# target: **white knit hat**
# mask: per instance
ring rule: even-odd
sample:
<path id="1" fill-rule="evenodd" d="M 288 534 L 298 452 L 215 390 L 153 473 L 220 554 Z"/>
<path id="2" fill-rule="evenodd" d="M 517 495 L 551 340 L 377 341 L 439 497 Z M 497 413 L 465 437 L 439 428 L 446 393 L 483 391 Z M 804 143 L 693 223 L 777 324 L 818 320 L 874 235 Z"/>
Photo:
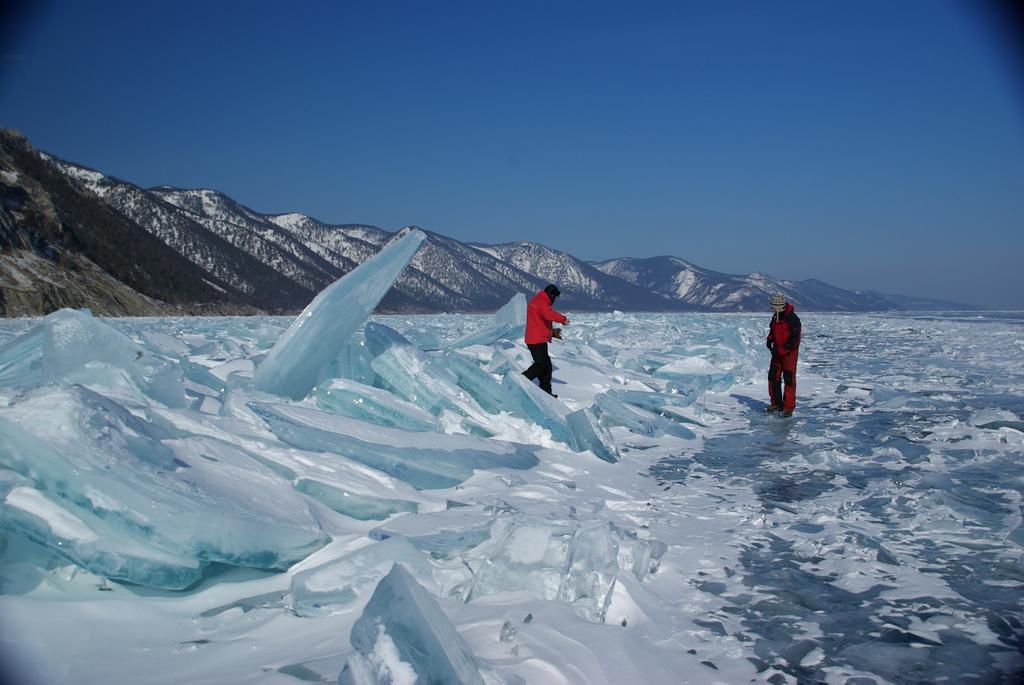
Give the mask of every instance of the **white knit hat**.
<path id="1" fill-rule="evenodd" d="M 773 309 L 779 309 L 784 308 L 786 304 L 786 300 L 785 296 L 781 293 L 777 292 L 771 296 L 770 304 Z"/>

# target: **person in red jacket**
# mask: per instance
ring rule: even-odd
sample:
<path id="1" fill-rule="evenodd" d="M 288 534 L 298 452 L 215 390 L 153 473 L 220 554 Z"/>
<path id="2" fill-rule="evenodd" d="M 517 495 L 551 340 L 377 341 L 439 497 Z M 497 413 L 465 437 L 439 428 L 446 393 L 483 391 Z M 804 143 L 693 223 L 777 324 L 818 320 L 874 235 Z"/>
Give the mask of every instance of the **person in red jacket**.
<path id="1" fill-rule="evenodd" d="M 794 306 L 787 302 L 783 294 L 777 293 L 772 296 L 770 303 L 773 313 L 766 342 L 767 347 L 772 354 L 768 378 L 770 404 L 765 410 L 769 413 L 780 410 L 785 418 L 791 416 L 795 408 L 796 394 L 796 371 L 801 332 L 801 321 L 794 312 Z M 784 381 L 786 391 L 781 390 Z"/>
<path id="2" fill-rule="evenodd" d="M 552 305 L 560 294 L 559 290 L 554 284 L 549 284 L 531 299 L 527 307 L 525 335 L 525 341 L 532 355 L 533 364 L 522 374 L 530 380 L 538 379 L 540 388 L 555 397 L 551 387 L 553 368 L 548 351 L 548 344 L 553 337 L 560 337 L 560 329 L 554 329 L 551 322 L 558 322 L 568 326 L 569 320 L 563 314 L 553 309 Z"/>

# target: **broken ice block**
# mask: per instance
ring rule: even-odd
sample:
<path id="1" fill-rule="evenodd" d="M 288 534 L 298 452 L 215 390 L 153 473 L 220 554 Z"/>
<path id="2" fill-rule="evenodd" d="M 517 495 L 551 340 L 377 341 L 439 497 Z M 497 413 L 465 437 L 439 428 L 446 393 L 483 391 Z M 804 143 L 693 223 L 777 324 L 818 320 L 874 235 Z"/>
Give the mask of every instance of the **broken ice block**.
<path id="1" fill-rule="evenodd" d="M 357 339 L 353 338 L 343 346 L 335 360 L 321 368 L 318 380 L 318 384 L 334 378 L 345 378 L 367 386 L 377 386 L 377 377 L 371 366 L 373 357 L 364 339 Z"/>
<path id="2" fill-rule="evenodd" d="M 595 397 L 595 412 L 606 425 L 621 425 L 638 434 L 649 436 L 671 435 L 690 440 L 696 436 L 692 431 L 677 423 L 635 406 L 628 405 L 618 400 L 606 393 L 601 393 Z"/>
<path id="3" fill-rule="evenodd" d="M 148 353 L 142 347 L 104 321 L 94 318 L 88 310 L 62 309 L 43 318 L 38 325 L 0 347 L 0 386 L 21 389 L 35 388 L 45 383 L 85 382 L 98 389 L 107 381 L 114 384 L 116 391 L 127 395 L 138 394 L 124 387 L 127 378 L 139 391 L 169 406 L 184 407 L 185 401 L 180 368 Z M 121 370 L 124 374 L 104 372 L 108 368 Z"/>
<path id="4" fill-rule="evenodd" d="M 612 436 L 606 428 L 602 426 L 597 418 L 589 408 L 583 408 L 567 415 L 566 422 L 572 436 L 572 447 L 578 451 L 590 450 L 594 455 L 603 460 L 612 463 L 619 462 L 620 454 Z"/>
<path id="5" fill-rule="evenodd" d="M 418 512 L 418 505 L 414 502 L 390 498 L 384 498 L 361 494 L 312 479 L 299 479 L 295 485 L 295 489 L 312 497 L 334 511 L 358 520 L 381 520 L 400 512 Z"/>
<path id="6" fill-rule="evenodd" d="M 454 383 L 449 379 L 440 376 L 430 363 L 424 353 L 404 346 L 395 346 L 389 348 L 373 359 L 371 366 L 386 387 L 397 395 L 437 416 L 445 409 L 455 410 L 457 405 L 451 398 L 459 393 L 450 389 Z"/>
<path id="7" fill-rule="evenodd" d="M 136 546 L 152 546 L 169 556 L 263 568 L 284 568 L 328 542 L 305 497 L 294 490 L 290 483 L 228 444 L 173 435 L 168 428 L 135 417 L 114 402 L 80 387 L 37 389 L 9 407 L 0 408 L 0 464 L 30 478 L 36 488 L 82 520 L 92 516 Z M 159 572 L 131 578 L 133 582 L 156 585 L 162 582 Z M 54 538 L 42 541 L 59 551 L 62 541 Z M 94 563 L 81 556 L 82 565 Z"/>
<path id="8" fill-rule="evenodd" d="M 475 469 L 504 468 L 527 469 L 539 463 L 532 447 L 463 435 L 431 434 L 429 441 L 424 441 L 421 433 L 374 425 L 350 418 L 295 406 L 249 403 L 252 410 L 265 421 L 282 441 L 302 449 L 340 454 L 348 458 L 384 472 L 417 488 L 426 489 L 451 487 L 470 477 Z"/>
<path id="9" fill-rule="evenodd" d="M 18 336 L 0 345 L 0 388 L 24 389 L 38 386 L 43 382 L 42 355 L 42 347 L 44 326 L 37 325 Z"/>
<path id="10" fill-rule="evenodd" d="M 625 403 L 646 409 L 659 414 L 667 407 L 685 408 L 690 406 L 697 399 L 697 395 L 692 395 L 646 391 L 625 390 L 613 388 L 607 391 L 607 395 Z"/>
<path id="11" fill-rule="evenodd" d="M 462 422 L 464 428 L 470 432 L 485 437 L 494 435 L 485 427 L 490 423 L 487 412 L 483 410 L 470 393 L 459 385 L 456 375 L 429 357 L 401 335 L 386 326 L 371 323 L 367 325 L 366 334 L 367 344 L 374 356 L 371 366 L 380 384 L 406 400 L 438 416 L 448 411 L 465 418 Z"/>
<path id="12" fill-rule="evenodd" d="M 550 431 L 554 439 L 567 445 L 573 445 L 572 434 L 564 420 L 568 411 L 567 407 L 537 387 L 518 372 L 512 371 L 503 376 L 502 385 L 509 393 L 510 400 L 515 403 L 516 414 L 528 419 Z"/>
<path id="13" fill-rule="evenodd" d="M 475 332 L 461 338 L 450 345 L 451 348 L 460 348 L 475 344 L 487 345 L 503 338 L 521 335 L 525 327 L 527 302 L 524 293 L 516 293 L 506 304 L 502 306 L 482 328 Z"/>
<path id="14" fill-rule="evenodd" d="M 45 545 L 73 563 L 93 573 L 107 578 L 172 590 L 185 589 L 199 581 L 206 563 L 192 556 L 175 553 L 151 544 L 142 536 L 126 535 L 99 517 L 58 497 L 56 502 L 32 487 L 17 487 L 10 491 L 0 503 L 0 519 L 6 529 L 19 531 L 38 543 Z"/>
<path id="15" fill-rule="evenodd" d="M 490 540 L 475 548 L 467 560 L 475 570 L 472 587 L 467 600 L 498 592 L 522 590 L 547 599 L 558 599 L 564 571 L 570 555 L 570 548 L 578 523 L 574 521 L 540 520 L 517 515 L 499 517 L 493 524 Z"/>
<path id="16" fill-rule="evenodd" d="M 254 383 L 255 389 L 297 399 L 305 397 L 318 380 L 321 367 L 333 360 L 352 335 L 371 313 L 412 258 L 426 237 L 421 231 L 413 229 L 318 294 L 272 348 L 266 360 L 255 370 Z"/>
<path id="17" fill-rule="evenodd" d="M 362 596 L 368 593 L 391 568 L 394 563 L 399 562 L 415 570 L 419 575 L 430 577 L 431 567 L 425 555 L 416 549 L 402 537 L 394 537 L 361 548 L 343 557 L 297 573 L 292 577 L 290 594 L 292 598 L 292 609 L 300 616 L 322 616 L 348 609 Z"/>
<path id="18" fill-rule="evenodd" d="M 395 667 L 409 666 L 413 678 L 401 682 L 443 683 L 453 685 L 485 685 L 477 661 L 437 602 L 409 573 L 401 564 L 395 563 L 389 574 L 381 580 L 362 615 L 353 626 L 350 640 L 364 661 L 357 660 L 352 664 L 347 664 L 339 676 L 339 683 L 398 682 L 390 675 Z M 391 652 L 390 659 L 381 658 L 383 652 Z"/>
<path id="19" fill-rule="evenodd" d="M 509 390 L 501 385 L 496 379 L 474 362 L 461 354 L 452 350 L 446 350 L 431 358 L 435 363 L 447 369 L 457 380 L 458 385 L 469 393 L 484 410 L 493 413 L 498 413 L 503 411 L 514 412 L 517 406 L 510 396 Z"/>
<path id="20" fill-rule="evenodd" d="M 361 384 L 347 379 L 336 378 L 316 388 L 315 399 L 317 406 L 324 410 L 381 425 L 419 431 L 438 432 L 442 431 L 441 425 L 433 415 L 413 404 L 400 399 L 388 391 Z"/>
<path id="21" fill-rule="evenodd" d="M 493 515 L 476 511 L 460 510 L 422 513 L 417 516 L 400 516 L 370 531 L 369 536 L 373 539 L 385 540 L 394 537 L 402 537 L 419 550 L 429 553 L 433 558 L 447 558 L 478 545 L 490 538 Z"/>
<path id="22" fill-rule="evenodd" d="M 376 357 L 391 347 L 407 347 L 415 351 L 420 357 L 425 358 L 425 354 L 409 340 L 399 332 L 388 326 L 371 321 L 366 323 L 364 330 L 365 343 L 371 357 Z"/>
<path id="23" fill-rule="evenodd" d="M 135 363 L 144 355 L 142 348 L 120 332 L 93 318 L 89 312 L 64 309 L 49 315 L 43 319 L 42 355 L 44 380 L 48 382 L 57 381 L 70 372 L 92 361 L 104 362 L 120 368 L 134 370 Z"/>
<path id="24" fill-rule="evenodd" d="M 619 572 L 617 528 L 605 521 L 592 520 L 583 522 L 574 535 L 565 571 L 559 591 L 559 599 L 574 605 L 591 622 L 603 622 Z"/>
<path id="25" fill-rule="evenodd" d="M 603 622 L 620 570 L 627 567 L 640 580 L 646 577 L 666 549 L 665 545 L 655 540 L 639 540 L 635 534 L 624 531 L 608 521 L 594 520 L 586 521 L 547 519 L 515 514 L 496 517 L 490 539 L 462 555 L 475 574 L 467 601 L 496 592 L 525 591 L 546 599 L 556 599 L 570 603 L 581 616 L 592 622 Z"/>
<path id="26" fill-rule="evenodd" d="M 666 389 L 671 393 L 675 393 L 695 400 L 705 392 L 726 390 L 735 383 L 735 377 L 731 374 L 711 373 L 705 374 L 681 375 L 676 377 L 667 384 Z"/>

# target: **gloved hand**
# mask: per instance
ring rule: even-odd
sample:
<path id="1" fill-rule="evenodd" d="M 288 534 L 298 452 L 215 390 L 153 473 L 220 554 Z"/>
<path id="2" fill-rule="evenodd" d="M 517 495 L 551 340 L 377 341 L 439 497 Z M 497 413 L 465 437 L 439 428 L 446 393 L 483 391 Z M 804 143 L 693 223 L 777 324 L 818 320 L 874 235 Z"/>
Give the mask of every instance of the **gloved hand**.
<path id="1" fill-rule="evenodd" d="M 773 342 L 771 338 L 770 337 L 766 339 L 766 346 L 769 351 L 773 351 Z"/>
<path id="2" fill-rule="evenodd" d="M 561 339 L 561 329 L 557 328 L 553 328 L 552 331 L 552 337 L 555 338 Z"/>

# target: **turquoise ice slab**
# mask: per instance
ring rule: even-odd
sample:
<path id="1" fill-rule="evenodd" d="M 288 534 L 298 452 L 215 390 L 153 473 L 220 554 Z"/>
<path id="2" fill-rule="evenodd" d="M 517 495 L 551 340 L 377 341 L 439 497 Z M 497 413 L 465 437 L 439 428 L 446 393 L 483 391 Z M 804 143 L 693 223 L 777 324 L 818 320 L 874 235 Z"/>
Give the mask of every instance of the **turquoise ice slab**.
<path id="1" fill-rule="evenodd" d="M 396 563 L 377 586 L 361 617 L 353 625 L 350 641 L 359 653 L 349 658 L 338 679 L 340 685 L 393 682 L 390 673 L 379 673 L 388 666 L 371 657 L 380 639 L 385 635 L 391 640 L 401 661 L 410 666 L 416 675 L 416 682 L 461 685 L 485 685 L 477 660 L 437 602 L 401 564 Z"/>
<path id="2" fill-rule="evenodd" d="M 305 397 L 318 381 L 321 367 L 332 362 L 351 337 L 371 313 L 415 254 L 427 236 L 421 232 L 413 229 L 318 294 L 286 331 L 270 351 L 266 360 L 255 370 L 254 383 L 256 390 L 297 399 Z"/>
<path id="3" fill-rule="evenodd" d="M 379 470 L 420 489 L 434 489 L 454 486 L 469 478 L 475 470 L 500 468 L 527 469 L 538 464 L 535 447 L 463 435 L 429 434 L 375 425 L 354 419 L 296 406 L 250 403 L 252 410 L 266 422 L 279 439 L 290 445 L 311 451 L 332 452 Z"/>

